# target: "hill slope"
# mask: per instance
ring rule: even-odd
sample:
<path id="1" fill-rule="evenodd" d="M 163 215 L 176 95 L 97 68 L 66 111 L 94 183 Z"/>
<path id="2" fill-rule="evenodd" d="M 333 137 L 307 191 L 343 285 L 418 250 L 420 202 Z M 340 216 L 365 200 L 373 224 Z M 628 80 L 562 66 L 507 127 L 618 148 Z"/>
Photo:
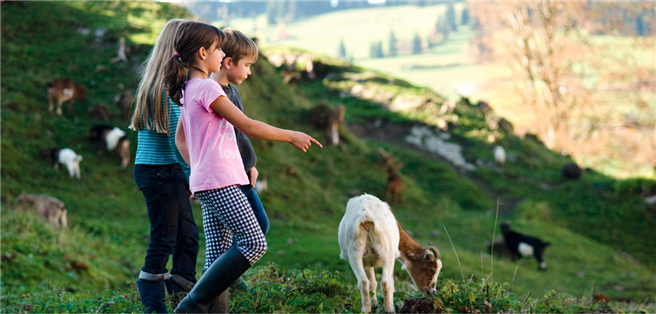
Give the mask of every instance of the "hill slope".
<path id="1" fill-rule="evenodd" d="M 86 140 L 88 130 L 94 123 L 105 122 L 126 128 L 119 109 L 109 106 L 115 117 L 108 121 L 91 121 L 86 108 L 96 102 L 108 104 L 123 89 L 133 89 L 137 81 L 136 68 L 144 59 L 165 18 L 187 16 L 185 12 L 167 4 L 118 2 L 27 2 L 24 6 L 3 4 L 2 97 L 2 293 L 40 292 L 55 286 L 71 291 L 125 288 L 125 281 L 134 280 L 141 266 L 148 241 L 148 225 L 143 200 L 132 179 L 132 168 L 120 169 L 118 157 L 111 155 L 97 156 L 97 147 Z M 405 201 L 394 209 L 398 219 L 424 246 L 429 240 L 441 249 L 445 267 L 439 279 L 442 286 L 451 278 L 462 280 L 461 276 L 483 278 L 492 271 L 481 253 L 495 229 L 495 194 L 514 201 L 536 191 L 537 183 L 517 185 L 517 179 L 533 172 L 551 182 L 557 181 L 557 170 L 545 170 L 544 165 L 557 165 L 563 159 L 536 144 L 508 136 L 520 161 L 536 166 L 523 171 L 522 164 L 508 168 L 505 176 L 482 168 L 465 176 L 442 160 L 411 150 L 397 138 L 362 140 L 344 130 L 345 144 L 301 153 L 289 145 L 254 140 L 260 174 L 269 178 L 269 190 L 261 195 L 271 221 L 270 249 L 259 265 L 274 261 L 285 270 L 303 268 L 343 272 L 339 279 L 351 285 L 354 281 L 347 263 L 338 259 L 337 226 L 352 190 L 383 196 L 386 179 L 376 151 L 382 146 L 404 162 Z M 573 234 L 559 218 L 569 216 L 566 210 L 556 206 L 559 194 L 574 188 L 574 193 L 587 195 L 588 182 L 563 184 L 523 201 L 514 214 L 515 228 L 556 243 L 547 253 L 551 275 L 535 271 L 535 262 L 526 260 L 515 274 L 517 264 L 505 259 L 494 259 L 494 281 L 513 282 L 517 295 L 541 295 L 552 290 L 580 296 L 594 281 L 595 289 L 617 299 L 653 297 L 654 272 L 643 266 L 634 265 L 618 255 L 612 247 L 584 237 L 586 229 Z M 418 119 L 429 122 L 436 116 L 419 111 L 397 114 L 359 97 L 339 98 L 339 90 L 354 82 L 341 74 L 366 71 L 326 59 L 327 67 L 341 79 L 312 81 L 295 86 L 286 85 L 278 71 L 263 56 L 254 66 L 254 74 L 240 89 L 248 115 L 280 127 L 299 129 L 323 140 L 323 133 L 308 125 L 308 110 L 320 100 L 345 104 L 351 129 L 379 119 L 386 125 L 415 125 Z M 28 215 L 13 212 L 16 196 L 23 192 L 50 194 L 68 204 L 71 229 L 57 233 Z M 86 104 L 75 103 L 74 110 L 59 117 L 47 114 L 45 86 L 53 78 L 66 76 L 84 83 L 90 91 Z M 84 156 L 81 181 L 70 179 L 63 170 L 53 171 L 50 162 L 39 157 L 40 149 L 57 145 L 70 147 Z M 480 115 L 467 106 L 459 108 L 460 126 L 451 130 L 456 141 L 464 141 L 474 155 L 487 156 L 491 145 L 483 140 L 484 135 L 468 136 L 474 126 L 484 131 Z M 372 82 L 394 82 L 383 84 L 393 92 L 430 96 L 439 104 L 439 95 L 369 72 L 360 79 Z M 128 63 L 111 64 L 119 37 L 125 37 L 133 52 Z M 409 291 L 407 273 L 397 270 L 398 291 Z M 458 266 L 444 227 L 451 236 L 462 267 Z M 553 221 L 544 219 L 532 209 L 542 207 Z M 634 238 L 621 237 L 618 244 L 636 242 Z M 635 251 L 641 253 L 645 245 L 637 242 Z M 130 131 L 134 152 L 137 135 Z M 195 206 L 196 222 L 200 222 L 200 211 Z M 104 28 L 104 34 L 96 38 L 96 30 Z M 585 223 L 585 216 L 571 220 Z M 653 226 L 647 216 L 645 229 Z M 636 205 L 638 197 L 626 197 Z M 197 267 L 202 268 L 202 250 Z M 59 16 L 63 19 L 49 19 L 45 16 Z M 642 228 L 634 228 L 641 237 Z"/>

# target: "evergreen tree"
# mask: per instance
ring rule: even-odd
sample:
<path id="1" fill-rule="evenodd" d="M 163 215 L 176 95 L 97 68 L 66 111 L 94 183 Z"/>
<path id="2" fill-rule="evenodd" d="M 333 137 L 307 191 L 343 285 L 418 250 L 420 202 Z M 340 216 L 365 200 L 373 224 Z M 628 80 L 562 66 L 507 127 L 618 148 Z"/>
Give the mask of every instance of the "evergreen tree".
<path id="1" fill-rule="evenodd" d="M 415 36 L 413 40 L 412 51 L 413 54 L 421 54 L 423 49 L 422 48 L 421 39 L 419 35 L 415 31 Z"/>
<path id="2" fill-rule="evenodd" d="M 467 7 L 463 8 L 461 16 L 461 25 L 467 25 L 469 20 L 469 17 Z"/>
<path id="3" fill-rule="evenodd" d="M 382 41 L 375 41 L 371 43 L 370 48 L 370 57 L 373 58 L 383 58 L 384 56 L 382 48 Z"/>
<path id="4" fill-rule="evenodd" d="M 276 15 L 276 3 L 278 2 L 267 2 L 267 4 L 265 12 L 267 19 L 267 23 L 270 25 L 275 25 L 277 16 Z"/>
<path id="5" fill-rule="evenodd" d="M 457 31 L 457 26 L 456 22 L 455 11 L 452 3 L 449 3 L 447 7 L 446 16 L 446 21 L 448 26 L 450 27 L 450 31 Z"/>
<path id="6" fill-rule="evenodd" d="M 438 16 L 437 22 L 436 23 L 435 30 L 437 34 L 441 34 L 442 38 L 441 39 L 438 43 L 443 43 L 448 38 L 449 32 L 449 27 L 448 27 L 444 16 Z"/>
<path id="7" fill-rule="evenodd" d="M 393 30 L 390 30 L 389 41 L 389 55 L 391 56 L 395 56 L 398 54 L 397 47 L 397 41 L 395 36 Z"/>
<path id="8" fill-rule="evenodd" d="M 343 40 L 340 40 L 340 42 L 338 50 L 338 58 L 341 59 L 345 60 L 346 58 L 346 51 L 345 46 Z"/>
<path id="9" fill-rule="evenodd" d="M 643 15 L 641 14 L 637 16 L 636 23 L 636 32 L 637 36 L 644 36 L 645 32 L 645 29 L 643 19 Z"/>

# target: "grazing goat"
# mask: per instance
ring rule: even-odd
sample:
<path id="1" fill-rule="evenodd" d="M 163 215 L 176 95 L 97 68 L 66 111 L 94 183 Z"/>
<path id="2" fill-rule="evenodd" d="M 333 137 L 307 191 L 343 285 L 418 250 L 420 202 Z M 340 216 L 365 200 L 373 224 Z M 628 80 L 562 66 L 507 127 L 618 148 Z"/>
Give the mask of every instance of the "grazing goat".
<path id="1" fill-rule="evenodd" d="M 399 174 L 399 170 L 403 167 L 403 163 L 398 162 L 395 158 L 380 148 L 378 152 L 382 157 L 382 163 L 385 168 L 387 177 L 386 196 L 386 201 L 392 203 L 392 205 L 396 205 L 403 201 L 403 181 Z"/>
<path id="2" fill-rule="evenodd" d="M 130 160 L 130 143 L 129 136 L 119 128 L 107 125 L 94 125 L 90 131 L 89 138 L 92 141 L 96 141 L 100 143 L 100 147 L 99 154 L 103 154 L 103 150 L 112 151 L 116 150 L 122 161 L 121 165 L 122 169 L 126 167 Z"/>
<path id="3" fill-rule="evenodd" d="M 501 146 L 496 146 L 494 149 L 494 154 L 495 162 L 500 165 L 503 166 L 505 163 L 506 157 L 506 153 L 503 147 Z"/>
<path id="4" fill-rule="evenodd" d="M 439 250 L 430 244 L 427 248 L 422 248 L 418 242 L 409 236 L 396 220 L 388 204 L 371 195 L 366 194 L 349 199 L 344 216 L 339 225 L 338 239 L 341 251 L 340 257 L 348 261 L 357 279 L 362 301 L 362 312 L 371 312 L 371 306 L 377 307 L 376 289 L 377 284 L 373 267 L 383 267 L 381 283 L 385 301 L 385 312 L 394 313 L 393 296 L 394 289 L 393 274 L 395 258 L 399 259 L 412 279 L 415 288 L 427 295 L 436 293 L 436 281 L 442 267 Z M 370 299 L 369 291 L 373 292 L 373 299 Z"/>
<path id="5" fill-rule="evenodd" d="M 310 110 L 310 121 L 313 126 L 326 132 L 329 144 L 338 145 L 339 143 L 339 129 L 344 122 L 345 107 L 342 105 L 337 106 L 335 110 L 331 110 L 325 102 L 323 102 Z"/>
<path id="6" fill-rule="evenodd" d="M 546 270 L 547 266 L 546 262 L 543 261 L 543 253 L 545 248 L 551 244 L 547 242 L 544 242 L 540 239 L 535 237 L 523 235 L 519 233 L 510 230 L 510 226 L 506 221 L 500 225 L 507 248 L 511 251 L 511 258 L 514 260 L 519 257 L 533 256 L 538 263 L 538 270 Z"/>
<path id="7" fill-rule="evenodd" d="M 565 165 L 561 168 L 561 174 L 563 179 L 577 179 L 582 175 L 582 171 L 580 167 L 576 164 L 574 163 L 570 163 Z"/>
<path id="8" fill-rule="evenodd" d="M 20 209 L 24 211 L 29 204 L 32 204 L 34 209 L 42 219 L 45 219 L 57 229 L 61 227 L 66 228 L 67 226 L 67 211 L 63 202 L 53 197 L 46 195 L 21 194 L 17 199 L 20 204 Z"/>
<path id="9" fill-rule="evenodd" d="M 56 79 L 48 84 L 47 88 L 49 103 L 49 112 L 52 113 L 54 104 L 54 102 L 57 102 L 57 115 L 62 116 L 62 111 L 61 107 L 63 103 L 68 101 L 68 111 L 72 110 L 73 99 L 76 98 L 84 103 L 86 100 L 87 92 L 85 87 L 76 83 L 69 78 L 65 78 L 61 79 Z"/>
<path id="10" fill-rule="evenodd" d="M 398 172 L 404 164 L 400 163 L 399 164 L 387 166 L 386 171 L 387 176 L 386 197 L 386 201 L 391 202 L 394 206 L 403 201 L 403 181 Z"/>
<path id="11" fill-rule="evenodd" d="M 78 180 L 81 179 L 79 164 L 83 157 L 77 154 L 69 148 L 57 149 L 59 148 L 55 148 L 50 150 L 43 150 L 41 151 L 42 155 L 46 156 L 48 151 L 50 151 L 49 155 L 54 161 L 54 169 L 57 170 L 59 169 L 59 163 L 63 164 L 67 167 L 70 177 L 76 177 Z"/>

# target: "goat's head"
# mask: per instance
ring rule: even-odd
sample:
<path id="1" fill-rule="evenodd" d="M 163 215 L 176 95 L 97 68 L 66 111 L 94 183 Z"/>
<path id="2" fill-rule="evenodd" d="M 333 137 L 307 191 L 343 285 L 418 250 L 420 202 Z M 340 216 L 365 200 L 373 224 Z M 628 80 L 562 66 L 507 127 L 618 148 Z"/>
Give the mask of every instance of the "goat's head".
<path id="1" fill-rule="evenodd" d="M 436 285 L 437 279 L 442 267 L 441 256 L 439 251 L 434 245 L 430 245 L 424 249 L 424 254 L 421 256 L 415 256 L 415 259 L 408 261 L 403 267 L 411 277 L 416 288 L 418 290 L 426 295 L 434 294 L 436 291 Z"/>

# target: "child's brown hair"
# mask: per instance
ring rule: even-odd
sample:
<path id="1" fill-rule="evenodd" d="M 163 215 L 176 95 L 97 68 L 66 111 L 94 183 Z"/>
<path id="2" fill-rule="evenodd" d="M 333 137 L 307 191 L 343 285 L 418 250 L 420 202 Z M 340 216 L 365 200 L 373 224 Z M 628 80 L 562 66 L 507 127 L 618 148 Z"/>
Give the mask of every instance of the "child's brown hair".
<path id="1" fill-rule="evenodd" d="M 227 27 L 222 30 L 226 37 L 221 47 L 225 54 L 224 60 L 227 58 L 232 58 L 232 61 L 236 64 L 242 59 L 251 59 L 254 63 L 258 57 L 258 48 L 254 41 L 240 31 Z"/>
<path id="2" fill-rule="evenodd" d="M 190 63 L 196 52 L 202 47 L 209 50 L 215 42 L 220 48 L 225 39 L 225 34 L 220 30 L 214 26 L 201 22 L 189 21 L 181 26 L 176 37 L 175 49 L 176 55 L 172 55 L 167 65 L 165 83 L 171 100 L 182 107 L 181 101 L 184 85 L 187 79 Z"/>

